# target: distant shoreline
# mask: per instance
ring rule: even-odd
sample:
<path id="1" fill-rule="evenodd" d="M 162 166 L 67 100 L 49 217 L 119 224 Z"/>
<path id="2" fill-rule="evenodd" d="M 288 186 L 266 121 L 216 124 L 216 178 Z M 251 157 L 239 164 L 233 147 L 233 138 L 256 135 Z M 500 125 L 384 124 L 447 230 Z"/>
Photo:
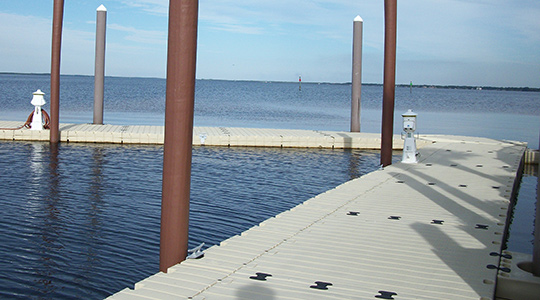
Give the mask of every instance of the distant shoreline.
<path id="1" fill-rule="evenodd" d="M 426 85 L 420 84 L 422 85 L 412 85 L 413 88 L 425 88 L 448 89 L 455 89 L 478 90 L 489 90 L 510 91 L 514 91 L 535 92 L 540 92 L 540 88 L 520 87 L 504 87 L 482 86 L 473 86 L 451 85 Z M 405 87 L 410 87 L 410 84 L 396 84 L 396 86 Z"/>
<path id="2" fill-rule="evenodd" d="M 396 86 L 403 87 L 421 88 L 438 89 L 452 89 L 475 90 L 487 90 L 510 91 L 536 92 L 540 92 L 540 88 L 522 87 L 506 87 L 484 86 L 451 85 L 416 84 L 411 85 L 409 84 L 396 84 Z M 295 81 L 280 81 L 270 80 L 266 81 L 262 80 L 244 80 L 222 79 L 197 78 L 197 80 L 233 81 L 248 82 L 284 83 L 298 83 Z M 0 72 L 0 75 L 32 75 L 49 76 L 51 73 L 30 73 L 8 72 Z M 308 82 L 302 81 L 302 84 L 322 84 L 345 85 L 350 85 L 351 82 L 340 83 L 324 82 Z M 166 78 L 152 77 L 142 77 L 120 76 L 105 76 L 111 78 L 130 78 L 153 79 L 164 79 Z M 93 75 L 85 75 L 63 74 L 60 76 L 89 77 L 93 77 Z M 378 83 L 361 83 L 365 86 L 381 86 L 384 84 Z"/>

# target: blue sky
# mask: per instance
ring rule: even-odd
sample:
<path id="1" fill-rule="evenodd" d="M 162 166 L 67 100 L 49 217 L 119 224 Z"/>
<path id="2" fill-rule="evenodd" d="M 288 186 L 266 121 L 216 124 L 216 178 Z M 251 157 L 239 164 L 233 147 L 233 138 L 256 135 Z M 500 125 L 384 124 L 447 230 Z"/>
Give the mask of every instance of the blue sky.
<path id="1" fill-rule="evenodd" d="M 354 17 L 359 14 L 363 19 L 363 83 L 382 83 L 383 73 L 384 25 L 384 0 L 275 0 L 271 1 L 243 0 L 201 0 L 199 4 L 199 18 L 197 78 L 218 79 L 296 81 L 301 74 L 303 81 L 322 82 L 349 82 L 351 78 L 352 26 Z M 534 0 L 398 0 L 398 38 L 396 83 L 456 85 L 517 86 L 540 87 L 540 1 Z M 166 67 L 167 23 L 168 0 L 65 0 L 61 72 L 65 74 L 93 75 L 96 8 L 103 3 L 107 8 L 106 76 L 165 77 Z M 46 73 L 50 71 L 50 53 L 53 0 L 3 0 L 0 9 L 0 72 L 27 72 Z"/>

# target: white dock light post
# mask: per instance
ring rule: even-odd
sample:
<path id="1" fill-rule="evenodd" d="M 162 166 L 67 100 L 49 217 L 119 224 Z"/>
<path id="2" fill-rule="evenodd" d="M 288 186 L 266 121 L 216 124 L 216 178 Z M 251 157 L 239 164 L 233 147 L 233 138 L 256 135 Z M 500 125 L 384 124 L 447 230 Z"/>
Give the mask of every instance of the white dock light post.
<path id="1" fill-rule="evenodd" d="M 416 129 L 417 115 L 410 108 L 406 113 L 402 114 L 403 120 L 403 129 L 405 134 L 404 137 L 403 155 L 402 160 L 403 163 L 417 163 L 417 157 L 416 140 L 414 136 L 414 133 Z"/>
<path id="2" fill-rule="evenodd" d="M 33 97 L 31 101 L 31 104 L 35 106 L 31 124 L 31 130 L 44 130 L 43 126 L 42 109 L 41 107 L 46 104 L 44 97 L 45 94 L 39 89 L 37 91 L 33 93 Z"/>

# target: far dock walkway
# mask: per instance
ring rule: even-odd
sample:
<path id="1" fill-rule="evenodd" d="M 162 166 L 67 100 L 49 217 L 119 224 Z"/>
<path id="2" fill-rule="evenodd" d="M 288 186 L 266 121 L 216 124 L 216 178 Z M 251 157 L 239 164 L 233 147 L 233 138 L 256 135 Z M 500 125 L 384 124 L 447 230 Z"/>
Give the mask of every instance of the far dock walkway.
<path id="1" fill-rule="evenodd" d="M 272 129 L 224 127 L 194 127 L 193 145 L 219 146 L 278 147 L 333 148 L 380 149 L 380 134 L 308 130 Z M 116 125 L 69 124 L 60 124 L 60 142 L 116 143 L 121 144 L 163 144 L 164 138 L 164 126 Z M 49 141 L 49 130 L 43 130 L 39 131 L 26 129 L 16 130 L 0 130 L 0 140 L 31 141 Z M 15 128 L 21 125 L 21 122 L 9 121 L 0 121 L 0 128 Z M 399 135 L 394 137 L 394 148 L 401 150 L 404 144 Z M 430 138 L 422 138 L 417 141 L 418 147 L 432 143 Z"/>

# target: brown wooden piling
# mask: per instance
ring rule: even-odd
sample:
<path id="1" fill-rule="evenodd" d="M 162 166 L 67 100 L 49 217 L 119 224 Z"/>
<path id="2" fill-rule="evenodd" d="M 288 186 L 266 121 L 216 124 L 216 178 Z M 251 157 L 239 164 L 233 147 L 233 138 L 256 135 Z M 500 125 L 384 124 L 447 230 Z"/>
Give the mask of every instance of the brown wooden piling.
<path id="1" fill-rule="evenodd" d="M 540 174 L 537 174 L 537 194 L 535 214 L 535 219 L 533 248 L 532 259 L 532 272 L 534 276 L 540 277 Z"/>
<path id="2" fill-rule="evenodd" d="M 392 164 L 392 154 L 394 111 L 395 85 L 396 48 L 397 11 L 397 0 L 385 0 L 385 39 L 384 62 L 383 97 L 382 119 L 381 140 L 381 165 L 386 166 Z"/>
<path id="3" fill-rule="evenodd" d="M 187 254 L 189 217 L 190 182 L 194 103 L 197 35 L 198 9 L 198 0 L 170 0 L 169 7 L 169 24 L 166 99 L 164 157 L 163 176 L 161 218 L 160 257 L 160 270 L 166 273 L 168 268 L 184 260 Z"/>
<path id="4" fill-rule="evenodd" d="M 50 82 L 51 86 L 50 97 L 50 108 L 51 112 L 50 117 L 50 143 L 59 143 L 59 101 L 60 79 L 61 42 L 62 36 L 63 11 L 64 9 L 64 0 L 54 0 L 53 16 L 52 35 L 51 64 L 51 77 Z"/>

